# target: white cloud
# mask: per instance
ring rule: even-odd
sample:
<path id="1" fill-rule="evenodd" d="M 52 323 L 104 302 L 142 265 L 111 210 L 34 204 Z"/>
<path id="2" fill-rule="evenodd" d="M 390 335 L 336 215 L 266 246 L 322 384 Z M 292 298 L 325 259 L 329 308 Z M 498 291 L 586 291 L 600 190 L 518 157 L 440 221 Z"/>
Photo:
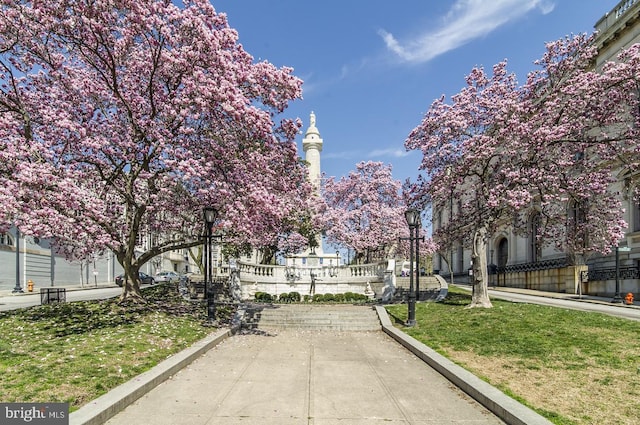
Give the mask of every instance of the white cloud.
<path id="1" fill-rule="evenodd" d="M 369 156 L 373 158 L 384 157 L 392 157 L 396 158 L 405 157 L 411 153 L 402 148 L 388 148 L 386 149 L 376 149 L 370 152 Z"/>
<path id="2" fill-rule="evenodd" d="M 377 149 L 367 152 L 351 150 L 353 151 L 344 151 L 329 153 L 331 152 L 324 153 L 322 158 L 323 160 L 330 159 L 334 159 L 349 160 L 359 158 L 362 160 L 362 158 L 403 158 L 411 155 L 415 152 L 409 152 L 401 147 L 389 147 L 391 148 Z"/>
<path id="3" fill-rule="evenodd" d="M 384 30 L 380 30 L 379 33 L 388 48 L 402 59 L 409 62 L 426 62 L 441 54 L 457 48 L 475 39 L 485 36 L 497 28 L 507 23 L 518 19 L 532 10 L 537 9 L 544 14 L 550 13 L 554 9 L 554 4 L 547 0 L 457 0 L 444 19 L 441 27 L 419 34 L 413 39 L 400 43 L 394 35 Z"/>

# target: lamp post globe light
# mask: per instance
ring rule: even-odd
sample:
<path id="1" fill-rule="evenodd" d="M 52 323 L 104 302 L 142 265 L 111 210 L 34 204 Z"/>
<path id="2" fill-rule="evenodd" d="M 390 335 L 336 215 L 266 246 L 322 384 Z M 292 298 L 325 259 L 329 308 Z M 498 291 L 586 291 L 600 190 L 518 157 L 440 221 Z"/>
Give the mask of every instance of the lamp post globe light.
<path id="1" fill-rule="evenodd" d="M 407 326 L 414 326 L 416 322 L 415 317 L 416 294 L 414 286 L 414 242 L 415 240 L 417 245 L 417 237 L 413 237 L 414 230 L 417 230 L 419 226 L 420 214 L 418 210 L 412 208 L 405 210 L 405 218 L 409 227 L 410 255 L 409 261 L 410 263 L 409 275 L 410 277 L 409 284 L 408 315 Z"/>
<path id="2" fill-rule="evenodd" d="M 215 294 L 212 282 L 212 267 L 211 248 L 212 228 L 217 216 L 217 211 L 211 207 L 205 207 L 203 210 L 203 216 L 205 224 L 205 240 L 203 252 L 204 266 L 204 285 L 205 297 L 207 304 L 207 319 L 211 322 L 215 320 L 216 313 L 215 300 Z"/>

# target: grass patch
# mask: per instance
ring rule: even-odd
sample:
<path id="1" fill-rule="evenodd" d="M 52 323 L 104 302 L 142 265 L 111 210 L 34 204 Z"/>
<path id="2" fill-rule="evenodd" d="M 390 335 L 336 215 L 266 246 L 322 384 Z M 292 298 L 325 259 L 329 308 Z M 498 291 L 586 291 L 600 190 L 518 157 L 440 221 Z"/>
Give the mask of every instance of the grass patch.
<path id="1" fill-rule="evenodd" d="M 600 424 L 637 424 L 640 411 L 640 322 L 622 319 L 602 314 L 528 304 L 493 300 L 493 309 L 465 309 L 472 299 L 467 292 L 451 287 L 448 297 L 441 303 L 421 303 L 416 306 L 416 327 L 405 328 L 400 324 L 406 321 L 407 305 L 394 305 L 387 308 L 403 331 L 494 385 L 507 394 L 529 406 L 556 424 L 567 425 Z"/>
<path id="2" fill-rule="evenodd" d="M 173 285 L 158 285 L 144 290 L 146 304 L 120 304 L 115 300 L 88 301 L 46 305 L 0 313 L 0 392 L 2 402 L 68 402 L 72 411 L 150 368 L 209 334 L 212 328 L 205 326 L 206 312 L 202 302 L 190 302 L 182 299 Z M 228 308 L 218 307 L 218 313 L 222 320 L 229 320 L 232 312 Z"/>

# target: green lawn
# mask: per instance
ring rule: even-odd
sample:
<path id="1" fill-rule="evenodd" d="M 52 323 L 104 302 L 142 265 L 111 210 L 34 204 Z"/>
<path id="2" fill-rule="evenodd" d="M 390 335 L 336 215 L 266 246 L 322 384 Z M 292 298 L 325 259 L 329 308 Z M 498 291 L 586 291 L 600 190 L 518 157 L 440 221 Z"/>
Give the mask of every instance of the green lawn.
<path id="1" fill-rule="evenodd" d="M 203 326 L 206 318 L 204 304 L 185 301 L 179 297 L 174 285 L 160 285 L 144 290 L 146 304 L 119 305 L 115 300 L 68 303 L 42 306 L 0 313 L 0 393 L 2 402 L 69 402 L 71 411 L 135 376 L 151 368 L 163 360 L 189 346 L 212 331 L 211 327 Z M 224 308 L 218 312 L 225 315 Z"/>
<path id="2" fill-rule="evenodd" d="M 494 309 L 464 309 L 470 302 L 470 294 L 452 287 L 447 298 L 443 303 L 420 303 L 416 308 L 417 325 L 409 329 L 401 325 L 406 321 L 407 305 L 391 305 L 388 310 L 403 331 L 498 387 L 504 392 L 530 406 L 556 424 L 637 424 L 640 416 L 640 322 L 615 318 L 607 315 L 534 305 L 493 300 Z"/>

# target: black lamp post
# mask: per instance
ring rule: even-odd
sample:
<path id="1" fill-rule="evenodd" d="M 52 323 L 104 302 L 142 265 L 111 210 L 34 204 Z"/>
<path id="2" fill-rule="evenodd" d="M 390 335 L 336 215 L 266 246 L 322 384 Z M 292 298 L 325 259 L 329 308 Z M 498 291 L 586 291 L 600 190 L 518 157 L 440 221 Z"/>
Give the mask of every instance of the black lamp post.
<path id="1" fill-rule="evenodd" d="M 408 319 L 406 325 L 409 326 L 414 326 L 416 322 L 415 315 L 416 293 L 414 287 L 414 244 L 413 246 L 414 239 L 418 244 L 417 239 L 413 234 L 419 227 L 420 214 L 418 210 L 412 208 L 405 211 L 405 216 L 409 229 L 410 253 L 410 280 L 408 306 Z M 417 268 L 416 266 L 416 272 L 418 272 Z M 418 252 L 416 248 L 416 253 Z"/>
<path id="2" fill-rule="evenodd" d="M 16 227 L 16 239 L 15 237 L 16 244 L 15 271 L 16 269 L 15 275 L 16 277 L 15 282 L 15 286 L 12 293 L 23 293 L 23 291 L 20 282 L 20 232 Z"/>
<path id="3" fill-rule="evenodd" d="M 627 247 L 619 247 L 617 244 L 616 248 L 615 261 L 615 291 L 614 298 L 610 301 L 613 303 L 622 303 L 622 298 L 620 292 L 620 273 L 619 256 L 619 252 L 629 252 L 631 248 Z"/>
<path id="4" fill-rule="evenodd" d="M 217 211 L 211 207 L 205 207 L 203 210 L 203 215 L 205 223 L 205 240 L 203 253 L 204 263 L 204 282 L 205 298 L 207 302 L 207 316 L 209 322 L 214 321 L 216 316 L 215 297 L 215 291 L 212 282 L 212 266 L 211 249 L 212 227 L 217 217 Z"/>
<path id="5" fill-rule="evenodd" d="M 337 277 L 339 272 L 339 251 L 336 251 L 336 264 L 334 268 L 330 263 L 329 271 L 329 275 L 332 277 Z M 331 259 L 330 262 L 332 261 Z"/>
<path id="6" fill-rule="evenodd" d="M 420 215 L 418 211 L 417 217 L 418 219 L 414 229 L 415 233 L 414 239 L 415 241 L 415 262 L 416 264 L 415 269 L 415 273 L 416 283 L 415 285 L 416 297 L 418 301 L 420 300 L 419 277 L 421 272 L 420 261 L 419 248 L 419 244 L 420 240 L 424 241 L 424 237 L 419 236 L 421 225 Z"/>

